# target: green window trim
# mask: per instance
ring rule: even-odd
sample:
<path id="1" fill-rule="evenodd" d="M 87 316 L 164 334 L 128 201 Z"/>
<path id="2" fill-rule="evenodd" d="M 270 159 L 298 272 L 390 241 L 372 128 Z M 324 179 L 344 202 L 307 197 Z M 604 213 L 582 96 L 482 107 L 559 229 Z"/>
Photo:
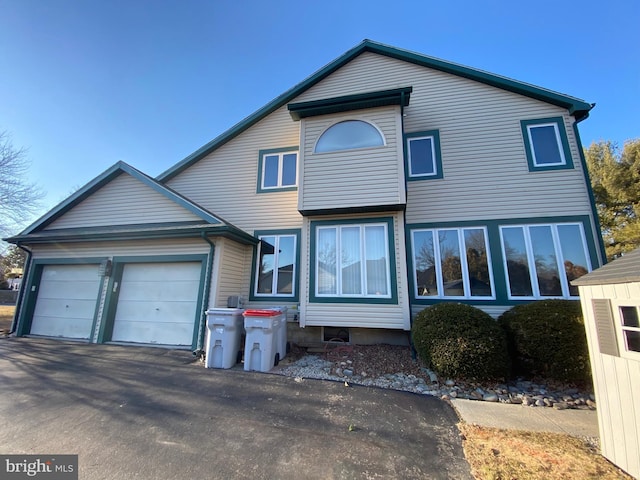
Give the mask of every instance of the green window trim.
<path id="1" fill-rule="evenodd" d="M 257 194 L 266 193 L 292 191 L 297 191 L 297 178 L 299 166 L 299 146 L 293 146 L 281 148 L 259 150 L 258 161 Z M 295 183 L 283 185 L 283 170 L 284 156 L 288 154 L 295 154 L 296 159 Z M 277 181 L 275 186 L 265 186 L 264 184 L 266 177 L 265 173 L 266 165 L 266 157 L 278 157 Z"/>
<path id="2" fill-rule="evenodd" d="M 477 298 L 465 299 L 455 299 L 456 302 L 484 307 L 493 305 L 498 306 L 518 305 L 530 302 L 536 298 L 515 298 L 510 296 L 501 237 L 501 227 L 525 225 L 574 224 L 580 224 L 586 244 L 586 253 L 592 269 L 598 268 L 600 264 L 598 253 L 598 241 L 594 235 L 593 219 L 588 215 L 569 215 L 567 216 L 537 217 L 530 217 L 515 219 L 483 219 L 466 221 L 439 222 L 407 224 L 405 228 L 405 241 L 407 256 L 409 277 L 410 299 L 411 304 L 425 306 L 452 301 L 447 298 L 434 298 L 416 297 L 415 293 L 417 288 L 415 279 L 411 272 L 415 270 L 415 263 L 410 252 L 412 251 L 411 232 L 416 229 L 430 229 L 487 227 L 488 248 L 491 253 L 491 260 L 492 277 L 494 281 L 495 300 L 485 300 Z M 569 299 L 577 299 L 572 295 Z"/>
<path id="3" fill-rule="evenodd" d="M 439 179 L 443 179 L 443 173 L 440 138 L 438 129 L 425 131 L 407 133 L 404 135 L 405 143 L 404 156 L 406 177 L 407 181 L 417 181 Z M 411 153 L 411 142 L 419 140 L 425 140 L 430 139 L 430 143 L 433 166 L 433 173 L 413 173 Z"/>
<path id="4" fill-rule="evenodd" d="M 254 232 L 254 236 L 258 238 L 271 236 L 280 237 L 295 237 L 294 248 L 295 248 L 294 259 L 292 287 L 293 294 L 261 294 L 257 293 L 258 283 L 258 261 L 260 258 L 261 243 L 257 244 L 253 250 L 249 300 L 253 302 L 258 302 L 263 301 L 272 303 L 277 300 L 288 302 L 298 303 L 300 298 L 299 293 L 300 252 L 301 240 L 301 229 L 274 229 L 270 230 L 260 230 Z"/>
<path id="5" fill-rule="evenodd" d="M 574 167 L 564 122 L 563 117 L 551 117 L 537 119 L 521 120 L 521 127 L 527 161 L 530 172 L 557 170 L 573 169 Z M 561 157 L 559 162 L 546 164 L 537 160 L 533 142 L 532 131 L 537 127 L 553 127 L 557 144 L 558 154 Z"/>
<path id="6" fill-rule="evenodd" d="M 314 303 L 335 303 L 340 304 L 344 303 L 359 304 L 398 304 L 397 280 L 395 250 L 394 219 L 390 217 L 382 217 L 378 218 L 361 218 L 334 220 L 310 221 L 309 298 L 309 302 Z M 386 235 L 385 240 L 386 244 L 387 268 L 389 295 L 381 295 L 363 294 L 357 295 L 337 294 L 323 295 L 317 293 L 318 277 L 318 267 L 317 256 L 318 252 L 317 237 L 318 229 L 349 227 L 365 227 L 376 225 L 385 225 Z"/>
<path id="7" fill-rule="evenodd" d="M 416 228 L 410 230 L 412 277 L 414 298 L 428 300 L 433 299 L 452 300 L 495 300 L 495 282 L 493 276 L 492 259 L 486 226 L 472 226 L 422 229 Z M 419 264 L 423 265 L 423 270 L 418 270 Z"/>

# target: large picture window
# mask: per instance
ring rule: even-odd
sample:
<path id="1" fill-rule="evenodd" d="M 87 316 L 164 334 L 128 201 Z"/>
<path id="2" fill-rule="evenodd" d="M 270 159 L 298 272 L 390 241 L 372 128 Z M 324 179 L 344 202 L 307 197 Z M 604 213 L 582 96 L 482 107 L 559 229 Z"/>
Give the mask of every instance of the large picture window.
<path id="1" fill-rule="evenodd" d="M 591 267 L 582 224 L 572 223 L 554 224 L 505 226 L 500 227 L 501 239 L 510 299 L 555 298 L 569 298 L 578 296 L 578 288 L 570 285 L 571 281 L 589 272 Z"/>
<path id="2" fill-rule="evenodd" d="M 295 299 L 297 295 L 297 278 L 298 252 L 299 234 L 295 233 L 285 234 L 257 234 L 260 241 L 257 247 L 253 295 L 257 299 L 279 297 Z"/>
<path id="3" fill-rule="evenodd" d="M 390 256 L 390 231 L 392 220 L 380 222 L 348 223 L 331 224 L 331 222 L 312 222 L 312 231 L 315 236 L 313 249 L 315 273 L 313 280 L 315 298 L 348 298 L 391 299 L 395 296 L 392 281 L 392 267 L 395 263 Z"/>
<path id="4" fill-rule="evenodd" d="M 277 191 L 295 190 L 297 187 L 297 177 L 298 147 L 292 147 L 279 150 L 260 150 L 259 155 L 258 193 L 263 193 Z"/>
<path id="5" fill-rule="evenodd" d="M 490 257 L 487 239 L 487 233 L 484 227 L 464 228 L 430 229 L 416 229 L 411 231 L 411 240 L 415 297 L 419 299 L 451 298 L 466 299 L 495 299 Z"/>

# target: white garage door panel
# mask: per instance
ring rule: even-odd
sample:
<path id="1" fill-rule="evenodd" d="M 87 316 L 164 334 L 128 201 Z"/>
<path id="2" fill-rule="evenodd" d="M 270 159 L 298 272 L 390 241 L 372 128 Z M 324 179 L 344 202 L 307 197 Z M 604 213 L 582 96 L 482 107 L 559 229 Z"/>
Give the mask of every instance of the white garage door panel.
<path id="1" fill-rule="evenodd" d="M 101 278 L 98 273 L 99 265 L 45 265 L 43 270 L 38 292 L 30 333 L 37 335 L 55 336 L 68 338 L 89 339 L 93 323 Z"/>
<path id="2" fill-rule="evenodd" d="M 124 266 L 112 336 L 113 341 L 161 344 L 168 345 L 192 345 L 200 280 L 201 262 L 182 262 L 180 263 L 138 263 L 128 264 Z"/>

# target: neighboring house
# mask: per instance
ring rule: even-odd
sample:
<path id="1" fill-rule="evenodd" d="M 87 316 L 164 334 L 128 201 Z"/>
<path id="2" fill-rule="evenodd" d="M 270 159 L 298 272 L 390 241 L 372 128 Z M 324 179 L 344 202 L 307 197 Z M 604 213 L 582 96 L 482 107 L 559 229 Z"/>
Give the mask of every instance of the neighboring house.
<path id="1" fill-rule="evenodd" d="M 21 233 L 7 240 L 32 251 L 19 311 L 17 333 L 71 337 L 100 342 L 119 341 L 201 347 L 207 307 L 226 307 L 228 296 L 242 295 L 250 307 L 288 305 L 291 339 L 317 342 L 338 332 L 356 342 L 406 342 L 412 316 L 430 304 L 447 301 L 471 303 L 496 316 L 516 304 L 543 298 L 576 298 L 571 279 L 604 263 L 604 253 L 576 123 L 587 117 L 592 105 L 579 99 L 492 74 L 365 40 L 154 179 L 120 161 Z"/>
<path id="2" fill-rule="evenodd" d="M 640 478 L 640 405 L 638 401 L 640 388 L 640 248 L 572 282 L 579 289 L 587 336 L 597 404 L 601 449 L 604 456 L 636 478 Z"/>

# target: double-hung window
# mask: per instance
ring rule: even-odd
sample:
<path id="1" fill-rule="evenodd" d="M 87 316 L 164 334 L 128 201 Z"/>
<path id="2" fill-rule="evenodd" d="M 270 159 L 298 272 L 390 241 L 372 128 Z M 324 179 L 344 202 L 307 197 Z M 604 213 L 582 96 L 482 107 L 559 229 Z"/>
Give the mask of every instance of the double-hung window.
<path id="1" fill-rule="evenodd" d="M 258 193 L 264 193 L 274 191 L 280 191 L 295 190 L 297 187 L 297 177 L 298 147 L 289 147 L 282 149 L 260 150 L 259 155 Z"/>
<path id="2" fill-rule="evenodd" d="M 390 246 L 393 221 L 389 218 L 381 221 L 371 221 L 342 223 L 327 221 L 312 222 L 312 234 L 314 238 L 312 249 L 314 260 L 314 274 L 312 278 L 312 294 L 316 300 L 325 299 L 376 299 L 388 302 L 395 298 L 395 261 L 391 254 Z"/>
<path id="3" fill-rule="evenodd" d="M 525 120 L 521 121 L 521 125 L 525 146 L 527 159 L 530 171 L 562 169 L 569 169 L 573 168 L 573 164 L 563 121 L 561 117 L 550 118 L 531 120 Z"/>
<path id="4" fill-rule="evenodd" d="M 561 298 L 574 298 L 578 296 L 577 287 L 570 285 L 571 281 L 589 272 L 591 268 L 583 227 L 580 223 L 501 226 L 500 231 L 505 269 L 509 291 L 509 298 L 516 299 Z"/>
<path id="5" fill-rule="evenodd" d="M 442 163 L 440 151 L 440 145 L 439 132 L 435 130 L 430 131 L 410 133 L 405 135 L 406 143 L 406 168 L 408 180 L 418 180 L 443 178 Z"/>
<path id="6" fill-rule="evenodd" d="M 254 275 L 253 299 L 272 299 L 276 297 L 289 298 L 294 301 L 297 297 L 297 266 L 299 262 L 298 246 L 300 234 L 292 231 L 291 233 L 255 233 L 260 240 L 257 248 Z"/>
<path id="7" fill-rule="evenodd" d="M 417 299 L 454 298 L 465 299 L 495 299 L 491 266 L 486 229 L 481 227 L 463 228 L 417 229 L 411 230 L 411 244 L 412 252 L 414 292 Z"/>

